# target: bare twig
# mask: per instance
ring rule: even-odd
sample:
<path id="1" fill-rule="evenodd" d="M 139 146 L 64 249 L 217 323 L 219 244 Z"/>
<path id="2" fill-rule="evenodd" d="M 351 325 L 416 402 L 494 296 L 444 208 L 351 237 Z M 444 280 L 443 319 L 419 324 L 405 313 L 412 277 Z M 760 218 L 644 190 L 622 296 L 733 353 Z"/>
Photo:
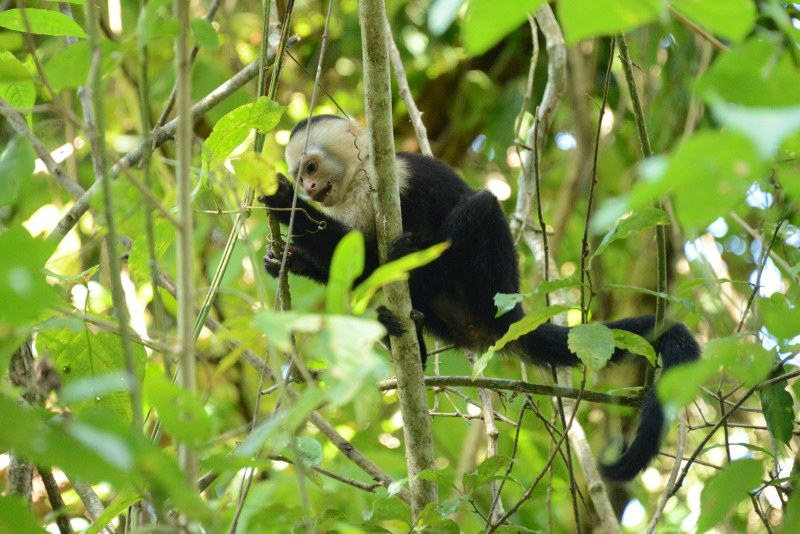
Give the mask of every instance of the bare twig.
<path id="1" fill-rule="evenodd" d="M 71 525 L 69 515 L 66 510 L 59 486 L 55 479 L 51 469 L 37 466 L 37 468 L 47 493 L 53 514 L 56 516 L 56 523 L 61 534 L 75 534 Z"/>
<path id="2" fill-rule="evenodd" d="M 316 472 L 343 483 L 371 493 L 375 493 L 375 489 L 384 485 L 380 483 L 367 484 L 351 478 L 345 477 L 327 469 L 314 465 L 308 465 L 307 467 Z M 291 464 L 295 463 L 290 459 L 281 455 L 271 455 L 267 457 L 274 461 L 280 461 Z"/>
<path id="3" fill-rule="evenodd" d="M 709 42 L 717 51 L 722 52 L 728 51 L 730 49 L 718 40 L 712 35 L 678 11 L 670 4 L 669 9 L 671 14 L 683 25 L 692 32 Z"/>
<path id="4" fill-rule="evenodd" d="M 673 457 L 676 458 L 664 492 L 658 506 L 649 523 L 647 529 L 646 534 L 651 534 L 655 532 L 655 529 L 661 517 L 665 507 L 670 497 L 671 492 L 679 473 L 685 445 L 685 440 L 687 429 L 687 425 L 682 413 L 679 411 L 677 415 L 679 426 L 679 435 L 676 453 Z"/>

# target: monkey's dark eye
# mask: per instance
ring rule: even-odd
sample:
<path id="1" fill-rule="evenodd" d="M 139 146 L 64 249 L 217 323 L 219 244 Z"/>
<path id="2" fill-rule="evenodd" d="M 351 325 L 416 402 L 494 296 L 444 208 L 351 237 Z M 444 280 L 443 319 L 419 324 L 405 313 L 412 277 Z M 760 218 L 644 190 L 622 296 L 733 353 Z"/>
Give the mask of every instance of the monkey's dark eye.
<path id="1" fill-rule="evenodd" d="M 310 174 L 316 171 L 318 166 L 316 162 L 312 162 L 307 165 L 306 170 L 307 173 Z"/>

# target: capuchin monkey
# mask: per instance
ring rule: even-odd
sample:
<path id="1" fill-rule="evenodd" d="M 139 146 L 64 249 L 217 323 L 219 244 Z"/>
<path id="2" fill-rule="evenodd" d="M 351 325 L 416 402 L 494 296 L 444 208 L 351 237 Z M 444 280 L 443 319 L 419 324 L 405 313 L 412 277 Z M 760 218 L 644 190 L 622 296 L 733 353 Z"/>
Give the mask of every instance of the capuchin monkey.
<path id="1" fill-rule="evenodd" d="M 520 292 L 517 254 L 505 215 L 497 199 L 488 190 L 474 191 L 447 165 L 433 158 L 401 152 L 396 155 L 404 233 L 391 246 L 390 260 L 445 241 L 451 244 L 438 259 L 410 273 L 409 286 L 412 304 L 416 314 L 423 366 L 427 355 L 422 335 L 423 328 L 443 341 L 481 353 L 505 334 L 511 325 L 525 317 L 521 305 L 496 318 L 495 294 Z M 286 267 L 293 273 L 327 284 L 332 255 L 342 236 L 355 229 L 364 235 L 366 247 L 365 269 L 361 281 L 379 266 L 375 215 L 369 174 L 368 141 L 361 127 L 345 119 L 327 114 L 312 118 L 305 158 L 301 157 L 306 141 L 308 121 L 303 119 L 293 130 L 285 153 L 291 178 L 299 180 L 305 194 L 315 202 L 314 206 L 298 197 L 296 218 Z M 610 481 L 628 481 L 642 471 L 658 453 L 665 416 L 652 388 L 640 410 L 640 422 L 635 438 L 615 463 L 601 466 L 603 476 Z M 568 349 L 568 328 L 546 323 L 506 346 L 505 351 L 522 358 L 527 363 L 543 367 L 579 366 L 582 362 Z M 629 331 L 647 338 L 661 354 L 664 369 L 700 358 L 700 348 L 686 325 L 674 323 L 657 339 L 653 339 L 654 316 L 650 315 L 605 323 L 609 328 Z M 281 222 L 288 225 L 294 186 L 281 174 L 276 194 L 258 199 L 272 209 Z M 403 334 L 401 323 L 383 307 L 377 316 L 392 336 Z M 268 244 L 263 264 L 271 276 L 278 277 L 281 259 Z M 628 353 L 616 348 L 610 362 L 620 362 Z"/>

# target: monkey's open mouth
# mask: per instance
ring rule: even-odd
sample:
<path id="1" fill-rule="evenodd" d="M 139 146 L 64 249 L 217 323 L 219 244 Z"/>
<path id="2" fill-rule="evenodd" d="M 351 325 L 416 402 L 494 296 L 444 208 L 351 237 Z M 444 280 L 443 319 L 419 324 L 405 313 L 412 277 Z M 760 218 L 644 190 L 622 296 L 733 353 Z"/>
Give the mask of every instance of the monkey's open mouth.
<path id="1" fill-rule="evenodd" d="M 317 195 L 315 199 L 318 203 L 323 203 L 332 190 L 333 184 L 329 184 L 326 188 L 322 189 Z"/>

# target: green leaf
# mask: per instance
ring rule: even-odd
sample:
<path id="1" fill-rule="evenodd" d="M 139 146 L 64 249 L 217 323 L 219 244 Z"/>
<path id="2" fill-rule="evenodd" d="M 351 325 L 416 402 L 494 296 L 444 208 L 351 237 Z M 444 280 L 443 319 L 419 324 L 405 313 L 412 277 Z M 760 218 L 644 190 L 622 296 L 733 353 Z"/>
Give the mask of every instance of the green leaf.
<path id="1" fill-rule="evenodd" d="M 31 69 L 21 62 L 9 51 L 2 51 L 0 54 L 0 80 L 2 80 L 6 83 L 33 79 L 33 74 Z"/>
<path id="2" fill-rule="evenodd" d="M 494 303 L 498 310 L 495 316 L 495 318 L 499 317 L 510 311 L 518 304 L 522 302 L 524 298 L 530 297 L 533 293 L 519 293 L 511 294 L 497 293 L 494 297 Z"/>
<path id="3" fill-rule="evenodd" d="M 363 235 L 357 231 L 351 231 L 339 242 L 334 252 L 329 273 L 329 279 L 326 288 L 326 309 L 328 313 L 341 314 L 347 313 L 348 293 L 354 282 L 363 273 L 365 260 L 365 248 Z"/>
<path id="4" fill-rule="evenodd" d="M 740 41 L 747 36 L 755 21 L 756 11 L 754 3 L 749 0 L 728 0 L 721 2 L 714 0 L 670 0 L 671 5 L 690 19 L 714 34 L 736 42 Z"/>
<path id="5" fill-rule="evenodd" d="M 404 477 L 406 478 L 397 479 L 390 483 L 387 488 L 388 496 L 392 497 L 396 495 L 401 491 L 403 487 L 417 477 Z"/>
<path id="6" fill-rule="evenodd" d="M 697 524 L 697 532 L 702 533 L 712 528 L 724 520 L 732 508 L 748 496 L 748 492 L 756 488 L 760 485 L 764 470 L 762 460 L 746 459 L 732 462 L 724 469 L 713 476 L 706 484 L 701 494 L 701 512 Z"/>
<path id="7" fill-rule="evenodd" d="M 800 307 L 796 304 L 792 307 L 783 294 L 776 292 L 771 297 L 758 299 L 757 303 L 762 319 L 770 334 L 774 335 L 781 343 L 785 342 L 797 336 L 800 332 Z"/>
<path id="8" fill-rule="evenodd" d="M 58 12 L 41 9 L 26 8 L 25 13 L 30 25 L 31 32 L 35 34 L 58 36 L 72 36 L 80 38 L 85 38 L 87 37 L 83 30 L 71 18 Z M 22 14 L 22 10 L 18 9 L 8 9 L 0 14 L 0 27 L 4 27 L 12 30 L 23 32 L 27 31 Z"/>
<path id="9" fill-rule="evenodd" d="M 642 208 L 628 217 L 621 220 L 606 234 L 594 253 L 591 256 L 589 260 L 589 269 L 593 259 L 598 256 L 612 243 L 618 240 L 627 238 L 633 232 L 637 232 L 644 229 L 660 225 L 669 225 L 669 221 L 666 214 L 663 210 L 655 208 Z"/>
<path id="10" fill-rule="evenodd" d="M 211 420 L 196 397 L 187 390 L 179 387 L 159 373 L 150 373 L 144 384 L 144 392 L 146 397 L 157 411 L 159 420 L 173 439 L 184 443 L 191 448 L 198 450 L 205 446 L 211 435 Z"/>
<path id="11" fill-rule="evenodd" d="M 428 470 L 423 470 L 417 475 L 417 479 L 422 480 L 426 480 L 431 481 L 439 485 L 443 484 L 452 487 L 450 488 L 455 488 L 455 484 L 441 472 L 435 472 Z"/>
<path id="12" fill-rule="evenodd" d="M 107 410 L 128 421 L 132 416 L 127 374 L 120 336 L 109 332 L 100 332 L 95 334 L 85 328 L 78 331 L 67 328 L 41 330 L 36 339 L 36 347 L 39 354 L 47 354 L 51 357 L 64 385 L 72 385 L 73 389 L 81 389 L 84 393 L 68 404 L 71 410 L 80 416 L 85 413 L 97 410 Z M 145 348 L 140 345 L 131 343 L 136 372 L 136 380 L 140 386 L 144 376 L 146 360 Z"/>
<path id="13" fill-rule="evenodd" d="M 171 0 L 151 0 L 146 3 L 144 7 L 140 12 L 137 27 L 139 46 L 145 46 L 158 37 L 172 37 L 177 35 L 180 28 L 179 22 L 172 18 Z"/>
<path id="14" fill-rule="evenodd" d="M 646 357 L 653 367 L 656 367 L 657 361 L 657 356 L 653 347 L 647 340 L 636 334 L 623 330 L 613 329 L 614 341 L 616 347 L 627 351 L 633 354 L 640 355 Z"/>
<path id="15" fill-rule="evenodd" d="M 472 484 L 471 493 L 483 485 L 488 484 L 500 469 L 506 468 L 514 461 L 510 458 L 505 456 L 495 456 L 491 457 L 487 457 L 476 470 L 475 476 L 472 480 Z"/>
<path id="16" fill-rule="evenodd" d="M 570 328 L 568 335 L 568 345 L 570 350 L 577 355 L 579 359 L 593 371 L 603 369 L 613 354 L 615 343 L 615 336 L 611 329 L 599 323 L 579 325 Z"/>
<path id="17" fill-rule="evenodd" d="M 542 280 L 535 289 L 533 293 L 536 294 L 547 294 L 562 289 L 572 287 L 580 286 L 581 284 L 580 280 L 575 276 L 569 276 L 571 277 L 547 281 Z"/>
<path id="18" fill-rule="evenodd" d="M 793 437 L 794 423 L 794 419 L 793 396 L 787 391 L 788 381 L 781 381 L 759 391 L 761 401 L 763 414 L 766 421 L 768 429 L 775 439 L 788 445 Z"/>
<path id="19" fill-rule="evenodd" d="M 142 500 L 141 496 L 138 492 L 131 489 L 127 489 L 120 492 L 114 499 L 104 510 L 101 514 L 86 530 L 86 534 L 101 534 L 107 525 L 126 510 L 130 506 Z"/>
<path id="20" fill-rule="evenodd" d="M 29 80 L 15 81 L 17 82 L 0 83 L 0 96 L 4 99 L 11 105 L 16 108 L 30 108 L 35 104 L 36 98 L 36 91 L 34 83 Z"/>
<path id="21" fill-rule="evenodd" d="M 785 514 L 783 518 L 784 530 L 784 534 L 790 534 L 790 532 L 785 526 L 792 525 L 796 526 L 800 524 L 800 491 L 793 491 L 789 499 L 785 509 Z"/>
<path id="22" fill-rule="evenodd" d="M 609 284 L 604 286 L 603 290 L 616 290 L 636 292 L 656 297 L 663 298 L 674 303 L 682 306 L 692 313 L 696 314 L 698 313 L 696 305 L 691 300 L 684 298 L 678 298 L 667 293 L 659 292 L 644 288 L 633 286 L 614 284 Z"/>
<path id="23" fill-rule="evenodd" d="M 510 326 L 508 332 L 482 355 L 474 365 L 472 375 L 473 380 L 479 376 L 485 369 L 489 362 L 497 351 L 501 350 L 507 344 L 532 331 L 552 317 L 569 310 L 569 308 L 563 306 L 555 305 L 546 308 L 536 313 L 527 316 Z"/>
<path id="24" fill-rule="evenodd" d="M 197 46 L 203 48 L 213 51 L 217 50 L 220 46 L 219 37 L 212 24 L 203 18 L 196 18 L 191 21 L 192 34 L 193 33 Z"/>
<path id="25" fill-rule="evenodd" d="M 339 519 L 347 517 L 345 513 L 337 509 L 332 508 L 328 508 L 322 512 L 315 522 L 315 526 L 318 526 L 326 521 L 333 519 Z"/>
<path id="26" fill-rule="evenodd" d="M 50 83 L 56 91 L 69 87 L 76 88 L 86 84 L 91 66 L 92 53 L 88 41 L 80 41 L 56 52 L 44 65 L 44 71 Z M 120 52 L 120 46 L 110 41 L 101 41 L 100 46 L 102 51 L 101 66 L 101 73 L 104 75 L 110 73 L 124 58 Z"/>
<path id="27" fill-rule="evenodd" d="M 366 521 L 374 520 L 379 521 L 394 520 L 401 521 L 410 526 L 412 524 L 410 511 L 398 498 L 381 499 L 373 501 L 371 511 L 363 511 L 363 519 Z"/>
<path id="28" fill-rule="evenodd" d="M 637 209 L 648 205 L 670 192 L 674 195 L 677 217 L 683 226 L 702 230 L 724 213 L 741 203 L 751 185 L 762 176 L 762 163 L 753 145 L 744 137 L 734 132 L 701 131 L 694 135 L 670 155 L 666 171 L 655 181 L 638 183 L 631 192 L 631 207 Z"/>
<path id="29" fill-rule="evenodd" d="M 800 73 L 794 66 L 792 56 L 784 50 L 783 44 L 758 35 L 726 52 L 717 56 L 708 70 L 697 83 L 696 90 L 711 105 L 720 98 L 733 104 L 751 107 L 765 107 L 782 108 L 800 105 L 800 92 L 795 89 L 800 86 Z"/>
<path id="30" fill-rule="evenodd" d="M 783 141 L 791 135 L 800 130 L 800 106 L 780 108 L 768 107 L 745 107 L 729 104 L 721 100 L 719 100 L 711 105 L 714 117 L 723 125 L 746 136 L 758 149 L 760 155 L 764 160 L 772 157 L 780 147 Z"/>
<path id="31" fill-rule="evenodd" d="M 420 251 L 408 255 L 379 267 L 363 282 L 356 287 L 353 293 L 352 304 L 353 313 L 357 315 L 363 313 L 372 297 L 380 287 L 391 282 L 407 280 L 409 271 L 427 264 L 438 258 L 449 246 L 449 242 L 443 242 Z"/>
<path id="32" fill-rule="evenodd" d="M 323 456 L 323 452 L 321 444 L 315 439 L 309 436 L 300 436 L 296 441 L 300 456 L 300 458 L 305 465 L 310 466 L 317 466 L 322 462 Z"/>
<path id="33" fill-rule="evenodd" d="M 467 52 L 471 56 L 481 55 L 498 43 L 511 32 L 527 21 L 527 13 L 532 13 L 546 0 L 519 0 L 502 4 L 502 9 L 498 9 L 498 5 L 495 0 L 470 0 L 468 6 L 463 29 L 463 36 L 464 46 Z"/>
<path id="34" fill-rule="evenodd" d="M 274 195 L 278 188 L 278 182 L 274 167 L 263 155 L 255 152 L 246 152 L 240 157 L 231 162 L 237 178 L 246 184 L 250 185 L 253 190 L 260 194 L 270 196 Z"/>
<path id="35" fill-rule="evenodd" d="M 602 35 L 609 35 L 621 32 L 626 32 L 655 20 L 665 11 L 665 3 L 661 0 L 595 0 L 587 2 L 583 0 L 560 0 L 558 4 L 558 18 L 564 31 L 567 45 L 574 45 L 581 40 Z"/>
<path id="36" fill-rule="evenodd" d="M 0 533 L 7 534 L 45 534 L 47 531 L 38 526 L 36 519 L 33 516 L 26 500 L 16 496 L 10 495 L 0 496 Z"/>
<path id="37" fill-rule="evenodd" d="M 211 161 L 222 163 L 231 153 L 238 146 L 246 139 L 250 132 L 254 128 L 260 133 L 267 133 L 275 127 L 286 108 L 279 105 L 266 97 L 260 97 L 256 102 L 240 106 L 224 116 L 215 124 L 212 132 L 203 144 L 203 160 L 207 167 Z"/>
<path id="38" fill-rule="evenodd" d="M 445 517 L 440 513 L 438 503 L 433 502 L 428 504 L 419 516 L 416 532 L 432 534 L 460 534 L 461 531 L 457 523 L 452 520 Z"/>
<path id="39" fill-rule="evenodd" d="M 147 241 L 147 237 L 144 233 L 140 233 L 135 239 L 130 251 L 128 264 L 130 273 L 134 281 L 141 283 L 150 280 L 150 274 L 149 257 Z M 175 228 L 171 222 L 165 219 L 157 219 L 154 228 L 155 245 L 154 243 L 156 260 L 160 260 L 164 255 L 171 244 L 175 243 Z"/>
<path id="40" fill-rule="evenodd" d="M 33 238 L 23 226 L 13 226 L 0 235 L 0 303 L 0 322 L 12 325 L 22 325 L 36 321 L 44 310 L 57 303 L 58 299 L 54 288 L 47 283 L 42 268 L 54 250 L 56 245 L 41 238 Z"/>
<path id="41" fill-rule="evenodd" d="M 0 206 L 16 204 L 21 184 L 32 177 L 35 164 L 35 155 L 30 142 L 27 138 L 16 136 L 11 139 L 4 151 L 0 153 Z"/>

